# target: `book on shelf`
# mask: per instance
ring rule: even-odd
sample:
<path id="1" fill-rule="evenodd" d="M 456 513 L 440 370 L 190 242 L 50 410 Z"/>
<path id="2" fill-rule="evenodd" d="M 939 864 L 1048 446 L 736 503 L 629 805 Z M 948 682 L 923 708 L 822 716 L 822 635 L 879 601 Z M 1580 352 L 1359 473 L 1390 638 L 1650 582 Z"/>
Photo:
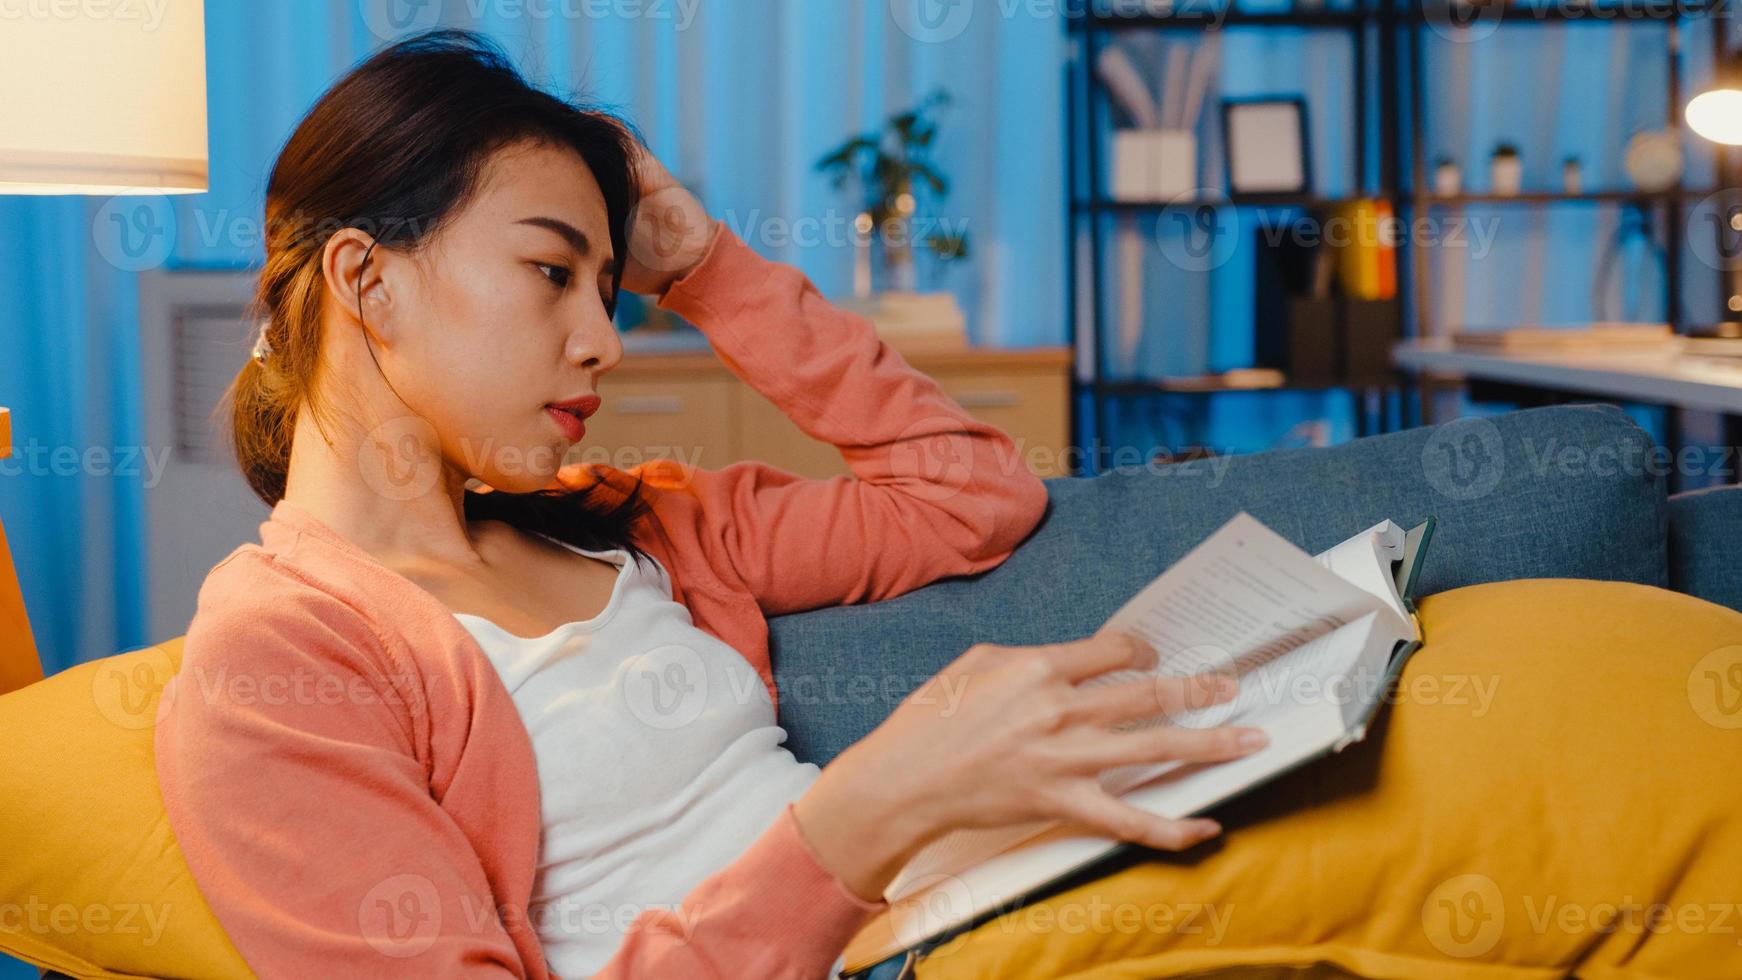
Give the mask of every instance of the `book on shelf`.
<path id="1" fill-rule="evenodd" d="M 1116 767 L 1101 773 L 1102 786 L 1128 803 L 1171 819 L 1197 815 L 1365 737 L 1394 680 L 1423 639 L 1413 596 L 1435 523 L 1433 517 L 1408 530 L 1387 519 L 1313 557 L 1246 513 L 1238 514 L 1123 604 L 1098 632 L 1121 631 L 1144 637 L 1160 654 L 1156 667 L 1108 672 L 1083 683 L 1108 684 L 1154 675 L 1192 676 L 1214 671 L 1236 676 L 1240 690 L 1230 702 L 1116 726 L 1122 731 L 1167 724 L 1210 727 L 1224 724 L 1261 727 L 1270 735 L 1270 745 L 1240 759 L 1218 763 L 1163 762 Z M 1129 845 L 1059 820 L 953 831 L 928 842 L 897 874 L 883 892 L 890 907 L 865 925 L 846 949 L 845 968 L 853 973 L 907 950 L 931 947 Z"/>

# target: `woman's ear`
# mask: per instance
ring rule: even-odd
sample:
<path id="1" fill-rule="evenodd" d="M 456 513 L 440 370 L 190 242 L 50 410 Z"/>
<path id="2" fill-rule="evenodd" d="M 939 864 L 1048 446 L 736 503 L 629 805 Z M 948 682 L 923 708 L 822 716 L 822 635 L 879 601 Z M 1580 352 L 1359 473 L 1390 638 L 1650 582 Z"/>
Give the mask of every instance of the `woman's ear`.
<path id="1" fill-rule="evenodd" d="M 356 228 L 344 228 L 332 235 L 324 246 L 321 265 L 325 286 L 324 303 L 347 322 L 361 322 L 373 341 L 390 347 L 394 340 L 391 292 L 381 270 L 388 251 L 379 246 L 375 238 Z"/>

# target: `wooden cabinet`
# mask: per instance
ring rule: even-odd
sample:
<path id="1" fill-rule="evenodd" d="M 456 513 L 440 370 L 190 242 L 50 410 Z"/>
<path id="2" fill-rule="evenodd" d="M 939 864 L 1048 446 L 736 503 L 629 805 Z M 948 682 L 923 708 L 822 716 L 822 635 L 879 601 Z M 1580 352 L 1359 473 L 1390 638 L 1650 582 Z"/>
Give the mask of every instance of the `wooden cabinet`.
<path id="1" fill-rule="evenodd" d="M 601 381 L 602 410 L 589 421 L 587 437 L 571 456 L 628 468 L 652 458 L 671 458 L 712 470 L 739 460 L 758 460 L 808 477 L 819 478 L 850 472 L 835 447 L 808 437 L 772 403 L 729 371 L 711 352 L 630 353 Z M 902 352 L 909 364 L 932 377 L 973 416 L 1000 428 L 1013 438 L 1024 462 L 1040 476 L 1068 475 L 1063 454 L 1068 437 L 1069 350 L 1062 348 L 972 349 L 944 352 Z"/>

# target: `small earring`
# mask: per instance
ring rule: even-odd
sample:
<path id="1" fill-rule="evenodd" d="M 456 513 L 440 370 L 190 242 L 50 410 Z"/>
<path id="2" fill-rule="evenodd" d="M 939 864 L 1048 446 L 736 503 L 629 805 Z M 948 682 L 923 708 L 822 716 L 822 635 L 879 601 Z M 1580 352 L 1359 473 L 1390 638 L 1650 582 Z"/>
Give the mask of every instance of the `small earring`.
<path id="1" fill-rule="evenodd" d="M 264 324 L 251 352 L 252 358 L 258 362 L 264 363 L 273 350 L 266 336 Z"/>

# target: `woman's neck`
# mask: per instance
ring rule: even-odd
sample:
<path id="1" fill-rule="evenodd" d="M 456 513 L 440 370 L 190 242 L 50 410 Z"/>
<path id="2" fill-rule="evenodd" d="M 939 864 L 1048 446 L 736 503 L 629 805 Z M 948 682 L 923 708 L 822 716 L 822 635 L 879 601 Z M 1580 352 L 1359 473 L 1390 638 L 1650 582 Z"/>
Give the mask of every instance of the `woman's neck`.
<path id="1" fill-rule="evenodd" d="M 464 516 L 465 479 L 444 464 L 429 423 L 410 415 L 362 430 L 353 419 L 371 417 L 365 413 L 331 412 L 324 433 L 305 404 L 298 412 L 287 474 L 285 498 L 391 567 L 417 561 L 436 561 L 453 568 L 481 562 L 478 536 Z"/>

